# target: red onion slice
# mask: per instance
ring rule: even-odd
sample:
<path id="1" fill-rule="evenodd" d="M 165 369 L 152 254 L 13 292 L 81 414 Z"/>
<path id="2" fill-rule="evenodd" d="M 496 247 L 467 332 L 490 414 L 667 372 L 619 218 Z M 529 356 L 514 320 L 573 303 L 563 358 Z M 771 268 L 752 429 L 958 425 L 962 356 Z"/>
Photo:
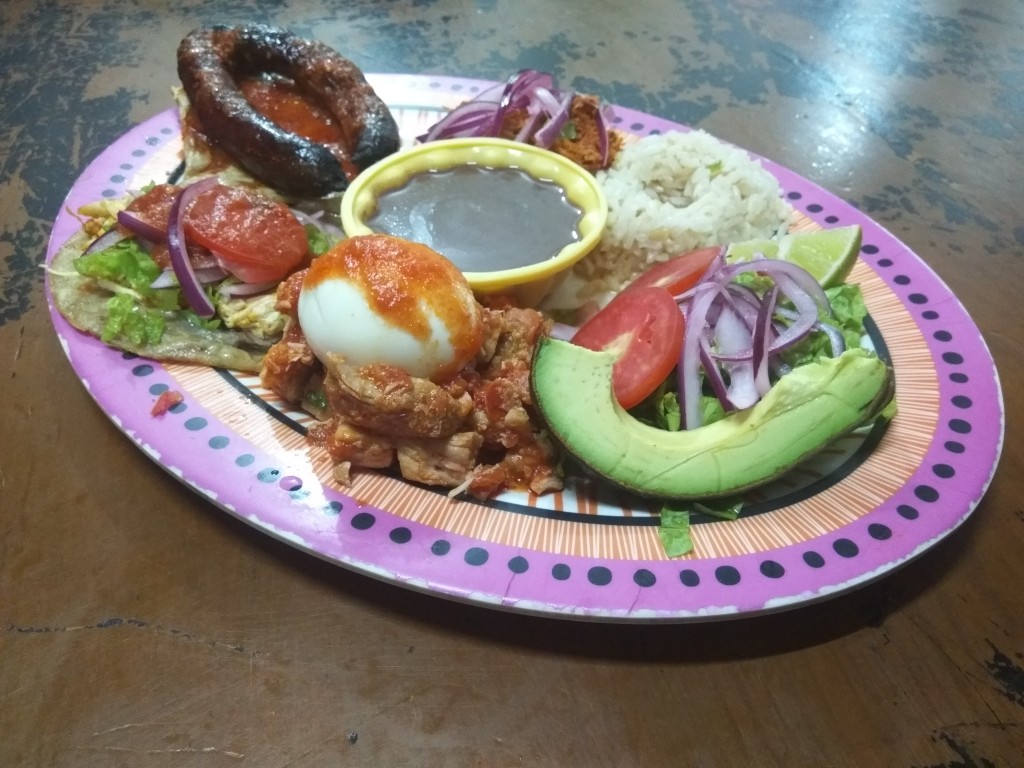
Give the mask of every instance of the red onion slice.
<path id="1" fill-rule="evenodd" d="M 208 285 L 222 281 L 227 277 L 228 273 L 219 266 L 215 264 L 211 266 L 200 267 L 193 264 L 193 270 L 198 282 L 203 285 Z M 178 286 L 177 277 L 172 267 L 163 271 L 149 286 L 154 289 L 170 288 Z"/>
<path id="2" fill-rule="evenodd" d="M 686 313 L 686 325 L 680 359 L 677 368 L 678 385 L 681 404 L 682 421 L 684 429 L 692 429 L 698 427 L 703 423 L 700 405 L 701 390 L 700 367 L 700 356 L 701 340 L 707 326 L 706 319 L 711 307 L 722 291 L 722 286 L 716 282 L 701 283 L 701 288 L 695 295 Z"/>
<path id="3" fill-rule="evenodd" d="M 550 337 L 561 340 L 570 341 L 578 330 L 578 326 L 575 326 L 563 323 L 556 322 L 552 324 L 550 332 Z"/>
<path id="4" fill-rule="evenodd" d="M 523 110 L 528 114 L 525 123 L 516 135 L 515 140 L 549 149 L 562 132 L 570 114 L 575 92 L 556 88 L 551 75 L 537 70 L 527 69 L 519 72 L 504 83 L 490 88 L 469 101 L 459 105 L 417 138 L 420 143 L 443 139 L 462 137 L 500 137 L 509 110 Z M 610 120 L 603 106 L 597 116 L 598 143 L 603 167 L 607 166 L 610 147 L 607 124 Z"/>
<path id="5" fill-rule="evenodd" d="M 846 341 L 840 329 L 833 325 L 819 320 L 815 325 L 814 328 L 826 334 L 830 342 L 832 356 L 837 357 L 843 353 L 847 347 Z M 776 310 L 776 315 L 792 321 L 798 317 L 799 313 L 784 307 L 778 307 Z"/>
<path id="6" fill-rule="evenodd" d="M 770 372 L 770 345 L 773 332 L 772 320 L 779 292 L 777 284 L 767 294 L 758 313 L 757 322 L 753 333 L 752 356 L 754 383 L 758 393 L 763 397 L 771 389 Z"/>
<path id="7" fill-rule="evenodd" d="M 521 71 L 509 79 L 504 93 L 500 102 L 500 111 L 502 118 L 509 109 L 530 109 L 537 99 L 538 95 L 541 91 L 554 91 L 553 79 L 550 74 L 530 69 Z M 500 125 L 495 127 L 500 131 Z"/>
<path id="8" fill-rule="evenodd" d="M 534 143 L 538 146 L 547 149 L 557 140 L 568 120 L 573 97 L 571 92 L 560 101 L 556 102 L 555 111 L 549 113 L 551 118 L 534 134 Z"/>
<path id="9" fill-rule="evenodd" d="M 738 264 L 725 264 L 723 258 L 716 261 L 695 286 L 676 298 L 686 318 L 686 328 L 676 371 L 684 429 L 702 426 L 701 389 L 705 383 L 727 411 L 751 407 L 768 392 L 775 381 L 790 370 L 778 354 L 806 337 L 813 329 L 827 333 L 834 355 L 841 354 L 845 347 L 841 331 L 819 319 L 832 313 L 825 290 L 810 273 L 793 263 L 761 258 Z M 762 297 L 749 286 L 733 282 L 739 274 L 755 272 L 773 281 L 771 286 Z M 778 305 L 783 296 L 794 308 Z"/>
<path id="10" fill-rule="evenodd" d="M 776 286 L 794 305 L 798 314 L 797 318 L 771 343 L 771 353 L 779 352 L 805 338 L 818 322 L 819 305 L 815 298 L 803 290 L 803 286 L 784 274 L 778 274 L 776 278 Z M 825 308 L 829 307 L 827 298 L 822 290 Z"/>
<path id="11" fill-rule="evenodd" d="M 756 403 L 759 397 L 755 384 L 752 357 L 753 339 L 751 329 L 732 305 L 727 294 L 722 301 L 718 319 L 714 327 L 714 341 L 717 352 L 712 355 L 712 365 L 717 366 L 723 354 L 733 354 L 742 355 L 743 359 L 733 362 L 724 361 L 723 366 L 729 378 L 727 393 L 728 406 L 723 400 L 723 407 L 741 409 L 749 407 Z"/>
<path id="12" fill-rule="evenodd" d="M 423 143 L 439 139 L 456 138 L 466 136 L 481 136 L 492 135 L 498 112 L 498 105 L 493 102 L 475 100 L 464 103 L 450 112 L 426 132 L 418 136 L 417 140 Z"/>
<path id="13" fill-rule="evenodd" d="M 169 215 L 168 229 L 166 234 L 171 263 L 184 297 L 189 306 L 202 318 L 212 318 L 216 310 L 196 276 L 187 252 L 184 231 L 184 217 L 191 204 L 197 196 L 217 185 L 218 181 L 214 176 L 194 183 L 186 187 L 175 196 Z"/>
<path id="14" fill-rule="evenodd" d="M 117 219 L 119 224 L 137 236 L 142 238 L 151 242 L 165 242 L 167 235 L 166 230 L 162 229 L 147 222 L 137 216 L 133 213 L 126 210 L 122 210 L 117 213 Z"/>
<path id="15" fill-rule="evenodd" d="M 543 116 L 540 112 L 536 112 L 528 117 L 520 131 L 515 135 L 515 140 L 524 143 L 529 143 L 533 137 L 538 127 L 543 120 Z"/>
<path id="16" fill-rule="evenodd" d="M 269 292 L 276 289 L 279 284 L 276 282 L 265 282 L 261 283 L 230 283 L 222 284 L 218 290 L 219 294 L 225 298 L 240 297 L 246 297 Z"/>
<path id="17" fill-rule="evenodd" d="M 699 345 L 700 362 L 705 374 L 705 378 L 710 386 L 712 391 L 726 411 L 734 410 L 734 406 L 729 397 L 728 388 L 721 370 L 714 362 L 711 356 L 710 347 L 706 337 L 702 336 Z"/>
<path id="18" fill-rule="evenodd" d="M 114 227 L 93 240 L 83 253 L 85 255 L 104 250 L 127 238 L 125 234 Z"/>

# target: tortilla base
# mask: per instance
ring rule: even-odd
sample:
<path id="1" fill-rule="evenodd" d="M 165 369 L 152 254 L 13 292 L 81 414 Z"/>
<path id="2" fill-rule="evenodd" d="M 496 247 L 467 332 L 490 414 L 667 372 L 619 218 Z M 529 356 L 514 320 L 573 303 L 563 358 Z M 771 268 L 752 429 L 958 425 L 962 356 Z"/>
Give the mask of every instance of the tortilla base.
<path id="1" fill-rule="evenodd" d="M 266 349 L 253 346 L 242 333 L 228 329 L 200 329 L 182 318 L 168 318 L 167 326 L 162 338 L 156 345 L 135 345 L 128 338 L 119 337 L 110 342 L 110 346 L 156 360 L 171 362 L 198 364 L 250 373 L 259 373 Z M 75 270 L 73 260 L 82 255 L 90 240 L 84 232 L 78 232 L 59 249 L 50 266 L 49 278 L 54 306 L 67 321 L 78 330 L 100 338 L 107 316 L 106 303 L 112 294 Z"/>

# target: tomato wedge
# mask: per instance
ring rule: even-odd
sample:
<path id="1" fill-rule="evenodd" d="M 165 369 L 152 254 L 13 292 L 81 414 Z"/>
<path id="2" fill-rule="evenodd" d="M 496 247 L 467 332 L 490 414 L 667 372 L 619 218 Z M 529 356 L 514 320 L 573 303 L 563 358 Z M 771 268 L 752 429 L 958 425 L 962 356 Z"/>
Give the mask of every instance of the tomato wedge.
<path id="1" fill-rule="evenodd" d="M 203 246 L 213 252 L 221 266 L 241 280 L 250 283 L 279 282 L 298 267 L 308 255 L 308 241 L 303 226 L 285 204 L 246 189 L 219 185 L 197 196 L 185 215 L 184 229 L 187 240 Z"/>
<path id="2" fill-rule="evenodd" d="M 613 369 L 613 387 L 616 398 L 621 406 L 628 409 L 638 404 L 655 390 L 670 374 L 677 362 L 684 335 L 684 321 L 683 316 L 672 294 L 663 288 L 654 286 L 643 286 L 623 291 L 579 328 L 572 338 L 572 343 L 594 350 L 607 350 L 619 354 Z"/>
<path id="3" fill-rule="evenodd" d="M 623 290 L 652 286 L 663 288 L 675 297 L 695 285 L 706 272 L 715 258 L 723 250 L 718 245 L 699 249 L 675 256 L 654 266 L 639 276 Z"/>

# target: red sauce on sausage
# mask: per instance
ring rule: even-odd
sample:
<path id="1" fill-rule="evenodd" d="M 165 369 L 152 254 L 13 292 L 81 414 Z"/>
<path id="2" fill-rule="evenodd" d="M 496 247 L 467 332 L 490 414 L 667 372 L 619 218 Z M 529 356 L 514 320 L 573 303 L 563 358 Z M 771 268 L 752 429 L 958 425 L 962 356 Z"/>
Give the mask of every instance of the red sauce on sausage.
<path id="1" fill-rule="evenodd" d="M 280 126 L 313 141 L 329 145 L 339 143 L 343 140 L 343 135 L 336 121 L 328 112 L 299 90 L 293 82 L 280 78 L 245 79 L 240 85 L 240 89 L 253 108 Z"/>
<path id="2" fill-rule="evenodd" d="M 353 178 L 357 170 L 350 164 L 344 149 L 345 136 L 341 126 L 331 113 L 319 104 L 292 81 L 281 77 L 262 77 L 245 80 L 238 85 L 246 99 L 256 110 L 279 126 L 312 141 L 328 146 L 339 161 L 349 179 Z"/>

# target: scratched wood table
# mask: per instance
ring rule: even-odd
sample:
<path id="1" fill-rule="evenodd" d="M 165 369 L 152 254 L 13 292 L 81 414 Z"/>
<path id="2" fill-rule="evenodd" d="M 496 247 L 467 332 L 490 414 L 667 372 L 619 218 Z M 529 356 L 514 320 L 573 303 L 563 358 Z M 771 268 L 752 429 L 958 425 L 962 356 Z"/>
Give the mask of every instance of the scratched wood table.
<path id="1" fill-rule="evenodd" d="M 320 3 L 203 0 L 175 5 L 119 0 L 11 2 L 0 7 L 0 623 L 0 766 L 425 766 L 661 766 L 1024 766 L 1024 451 L 1020 386 L 1024 371 L 1024 230 L 1020 143 L 1024 126 L 1024 6 L 1011 0 L 975 5 L 908 0 L 891 4 L 734 0 L 713 4 L 659 0 L 630 4 L 525 0 Z M 788 168 L 864 212 L 912 249 L 958 296 L 988 343 L 1005 390 L 1006 436 L 999 467 L 985 497 L 962 526 L 905 566 L 853 591 L 787 611 L 707 623 L 621 624 L 570 621 L 485 608 L 404 589 L 310 556 L 227 515 L 151 461 L 98 408 L 66 359 L 52 327 L 40 265 L 64 196 L 89 162 L 127 130 L 169 107 L 177 40 L 198 24 L 267 21 L 325 40 L 370 72 L 435 74 L 497 80 L 531 66 L 614 104 L 706 130 Z"/>

